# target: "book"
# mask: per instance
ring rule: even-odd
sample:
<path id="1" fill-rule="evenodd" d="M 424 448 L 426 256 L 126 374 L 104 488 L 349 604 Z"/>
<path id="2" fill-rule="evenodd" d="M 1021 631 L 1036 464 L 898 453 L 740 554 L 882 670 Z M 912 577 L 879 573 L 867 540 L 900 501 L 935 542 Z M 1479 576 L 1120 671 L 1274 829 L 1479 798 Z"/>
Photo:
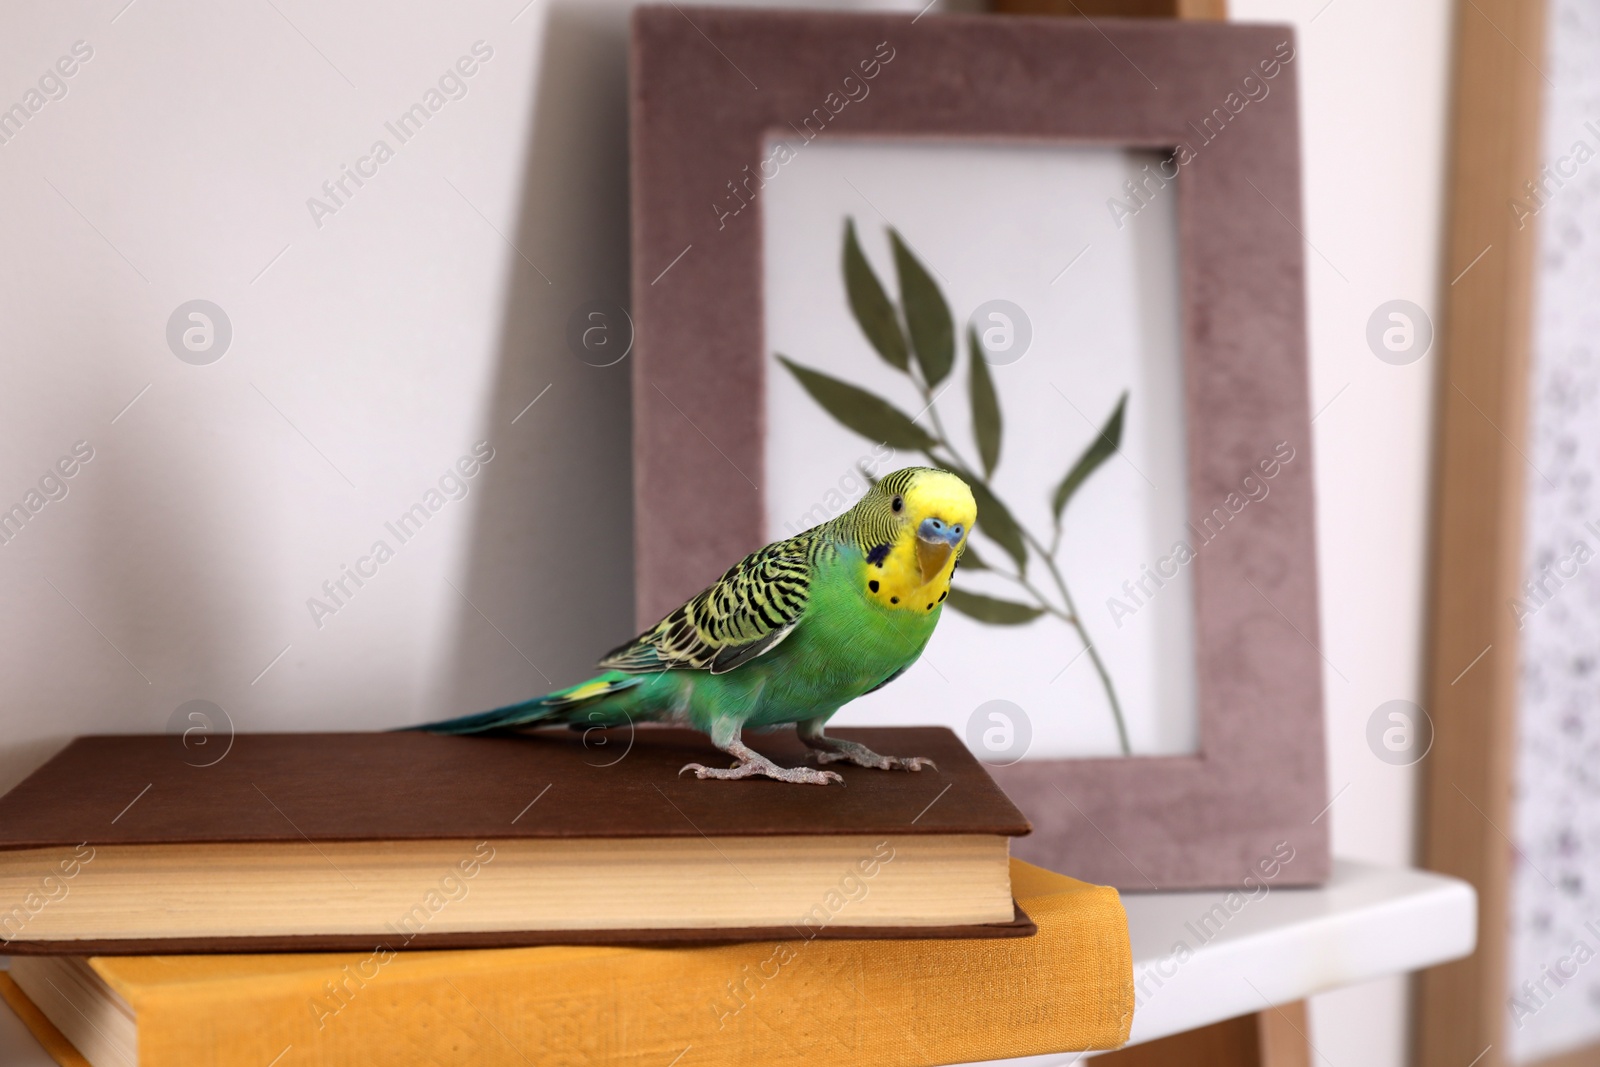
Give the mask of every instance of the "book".
<path id="1" fill-rule="evenodd" d="M 80 737 L 0 800 L 0 935 L 9 954 L 198 952 L 470 947 L 568 942 L 767 938 L 809 928 L 826 937 L 1026 936 L 1034 927 L 1013 902 L 1008 863 L 1009 837 L 1029 832 L 1027 821 L 951 731 L 941 728 L 884 728 L 840 732 L 878 750 L 930 756 L 938 766 L 912 774 L 843 766 L 844 786 L 800 786 L 755 779 L 725 783 L 678 776 L 683 764 L 716 757 L 707 739 L 691 730 L 642 728 L 579 736 L 455 737 L 408 733 L 238 735 L 222 757 L 201 766 L 174 735 Z M 791 732 L 763 737 L 762 750 L 778 761 L 802 762 L 805 752 Z"/>
<path id="2" fill-rule="evenodd" d="M 514 1067 L 539 1064 L 703 1067 L 755 1063 L 785 1067 L 873 1064 L 906 1067 L 1116 1047 L 1127 1041 L 1135 1000 L 1126 917 L 1115 889 L 1093 886 L 1014 860 L 1009 864 L 1017 898 L 1039 927 L 1032 938 L 874 941 L 809 938 L 698 946 L 556 946 L 469 951 L 224 956 L 16 957 L 11 977 L 65 1037 L 41 1038 L 48 1048 L 72 1047 L 96 1067 L 195 1065 L 470 1063 Z"/>

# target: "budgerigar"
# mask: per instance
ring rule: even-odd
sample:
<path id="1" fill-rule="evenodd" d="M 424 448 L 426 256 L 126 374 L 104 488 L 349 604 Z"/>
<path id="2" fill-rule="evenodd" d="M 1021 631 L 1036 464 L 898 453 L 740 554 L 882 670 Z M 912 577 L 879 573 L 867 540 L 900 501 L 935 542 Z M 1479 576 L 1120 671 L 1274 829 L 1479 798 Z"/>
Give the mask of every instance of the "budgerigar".
<path id="1" fill-rule="evenodd" d="M 822 765 L 842 760 L 868 768 L 916 771 L 933 764 L 926 758 L 883 756 L 856 742 L 826 736 L 823 726 L 841 706 L 894 680 L 918 658 L 932 634 L 978 511 L 968 484 L 946 471 L 914 466 L 880 479 L 849 511 L 794 537 L 771 544 L 738 562 L 716 582 L 643 634 L 602 658 L 598 677 L 525 703 L 420 727 L 434 732 L 464 734 L 562 724 L 606 727 L 642 722 L 687 724 L 709 735 L 712 744 L 738 761 L 729 769 L 692 763 L 682 768 L 704 779 L 741 779 L 759 775 L 789 783 L 824 784 L 842 777 L 825 769 L 780 767 L 742 743 L 741 730 L 791 724 Z"/>

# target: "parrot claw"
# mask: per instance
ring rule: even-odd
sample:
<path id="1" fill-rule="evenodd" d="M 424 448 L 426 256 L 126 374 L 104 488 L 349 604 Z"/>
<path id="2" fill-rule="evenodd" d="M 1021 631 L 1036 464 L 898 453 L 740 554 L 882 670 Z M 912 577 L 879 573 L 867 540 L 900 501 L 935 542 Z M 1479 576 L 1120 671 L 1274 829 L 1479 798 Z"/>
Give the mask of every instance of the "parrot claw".
<path id="1" fill-rule="evenodd" d="M 801 740 L 811 748 L 818 763 L 825 764 L 842 761 L 870 769 L 918 772 L 925 768 L 937 771 L 937 767 L 933 760 L 925 757 L 897 757 L 881 755 L 858 742 L 821 735 L 820 730 L 815 732 L 801 732 Z"/>
<path id="2" fill-rule="evenodd" d="M 865 749 L 861 753 L 841 751 L 821 751 L 814 753 L 818 762 L 824 764 L 842 761 L 873 769 L 917 772 L 925 768 L 937 770 L 937 765 L 928 757 L 901 757 L 883 756 Z"/>
<path id="3" fill-rule="evenodd" d="M 844 785 L 842 777 L 835 772 L 802 767 L 783 768 L 763 759 L 739 762 L 727 769 L 710 768 L 698 763 L 686 764 L 679 772 L 680 777 L 686 771 L 693 771 L 698 779 L 736 780 L 756 776 L 761 776 L 788 783 L 798 784 L 826 785 L 833 781 Z"/>

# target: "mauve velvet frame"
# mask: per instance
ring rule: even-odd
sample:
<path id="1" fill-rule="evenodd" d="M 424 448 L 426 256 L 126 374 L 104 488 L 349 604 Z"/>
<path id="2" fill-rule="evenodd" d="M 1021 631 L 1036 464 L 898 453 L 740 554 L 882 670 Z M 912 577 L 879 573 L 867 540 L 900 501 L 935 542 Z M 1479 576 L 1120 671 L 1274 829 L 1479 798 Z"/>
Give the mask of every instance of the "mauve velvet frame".
<path id="1" fill-rule="evenodd" d="M 1193 756 L 1024 761 L 992 771 L 1036 828 L 1014 844 L 1017 856 L 1078 877 L 1131 890 L 1317 884 L 1330 870 L 1307 370 L 1296 63 L 1282 62 L 1267 95 L 1232 113 L 1259 64 L 1294 46 L 1292 31 L 1280 26 L 1061 18 L 828 13 L 668 6 L 639 8 L 634 17 L 631 74 L 633 382 L 637 614 L 641 626 L 654 622 L 767 540 L 763 497 L 765 376 L 773 361 L 764 340 L 761 204 L 727 217 L 729 183 L 757 170 L 769 133 L 787 134 L 885 41 L 895 53 L 864 99 L 843 109 L 819 136 L 882 139 L 920 138 L 1168 148 L 1202 144 L 1177 181 L 1189 509 L 1195 521 L 1224 500 L 1279 441 L 1297 453 L 1272 482 L 1270 502 L 1242 515 L 1196 557 L 1193 567 L 1199 752 Z"/>

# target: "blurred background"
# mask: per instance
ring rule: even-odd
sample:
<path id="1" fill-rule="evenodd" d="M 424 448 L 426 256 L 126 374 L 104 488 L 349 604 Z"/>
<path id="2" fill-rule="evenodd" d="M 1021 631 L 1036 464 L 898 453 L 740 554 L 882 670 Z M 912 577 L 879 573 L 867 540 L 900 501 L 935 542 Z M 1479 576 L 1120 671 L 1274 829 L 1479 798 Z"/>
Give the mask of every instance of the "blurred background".
<path id="1" fill-rule="evenodd" d="M 46 102 L 25 120 L 0 125 L 0 509 L 23 503 L 31 517 L 2 531 L 0 789 L 9 788 L 77 733 L 163 731 L 188 701 L 209 701 L 240 731 L 373 729 L 477 710 L 573 682 L 632 629 L 629 363 L 589 366 L 565 342 L 568 318 L 590 300 L 627 301 L 626 3 L 477 0 L 452 4 L 67 0 L 0 13 L 0 96 L 7 105 L 56 70 Z M 1399 865 L 1415 860 L 1417 769 L 1379 761 L 1365 740 L 1369 716 L 1387 700 L 1421 700 L 1434 357 L 1397 366 L 1376 359 L 1365 338 L 1369 316 L 1392 299 L 1432 310 L 1440 298 L 1452 9 L 1444 0 L 1233 0 L 1231 19 L 1293 23 L 1298 34 L 1319 539 L 1329 751 L 1335 854 Z M 1310 1035 L 1321 1060 L 1339 1067 L 1385 1067 L 1406 1062 L 1408 986 L 1397 978 L 1316 998 Z M 446 99 L 426 120 L 389 132 L 431 90 Z"/>

